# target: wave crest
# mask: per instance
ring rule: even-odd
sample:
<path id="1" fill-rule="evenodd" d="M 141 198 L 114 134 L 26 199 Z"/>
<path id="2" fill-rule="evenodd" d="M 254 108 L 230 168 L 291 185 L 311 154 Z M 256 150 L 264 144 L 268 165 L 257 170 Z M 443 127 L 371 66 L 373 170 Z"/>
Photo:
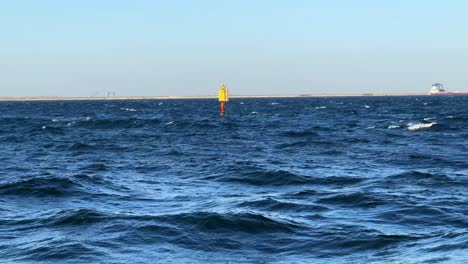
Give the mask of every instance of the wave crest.
<path id="1" fill-rule="evenodd" d="M 81 185 L 69 179 L 56 177 L 49 177 L 47 178 L 34 178 L 0 185 L 0 194 L 5 195 L 30 196 L 65 196 L 70 195 L 77 191 L 81 186 Z"/>
<path id="2" fill-rule="evenodd" d="M 433 126 L 437 124 L 436 122 L 431 122 L 433 123 L 425 123 L 409 124 L 408 126 L 408 130 L 413 131 L 417 131 L 419 130 L 431 128 Z"/>
<path id="3" fill-rule="evenodd" d="M 280 186 L 289 185 L 297 185 L 310 183 L 312 181 L 308 177 L 302 176 L 288 171 L 282 170 L 263 170 L 260 169 L 252 171 L 240 175 L 234 176 L 226 176 L 222 178 L 223 181 L 230 182 L 234 182 L 247 184 L 259 186 L 264 185 Z"/>

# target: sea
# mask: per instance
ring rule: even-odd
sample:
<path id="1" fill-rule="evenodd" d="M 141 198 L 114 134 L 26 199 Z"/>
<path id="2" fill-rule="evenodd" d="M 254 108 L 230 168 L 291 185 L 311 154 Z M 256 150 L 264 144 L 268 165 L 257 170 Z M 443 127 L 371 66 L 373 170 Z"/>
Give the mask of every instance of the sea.
<path id="1" fill-rule="evenodd" d="M 219 103 L 214 99 L 58 101 L 0 102 L 0 263 L 285 263 L 468 263 L 468 96 L 396 96 L 392 97 L 254 98 L 236 98 L 227 103 L 225 116 L 219 114 Z"/>

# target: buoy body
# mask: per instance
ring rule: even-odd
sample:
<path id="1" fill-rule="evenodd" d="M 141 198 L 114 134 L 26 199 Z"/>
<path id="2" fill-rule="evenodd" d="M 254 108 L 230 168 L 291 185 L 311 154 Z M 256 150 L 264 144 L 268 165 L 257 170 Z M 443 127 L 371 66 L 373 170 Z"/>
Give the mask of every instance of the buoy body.
<path id="1" fill-rule="evenodd" d="M 225 111 L 225 103 L 229 101 L 229 93 L 224 84 L 222 84 L 218 94 L 218 98 L 220 103 L 220 111 L 221 115 L 223 115 Z"/>
<path id="2" fill-rule="evenodd" d="M 220 103 L 220 109 L 221 113 L 224 113 L 225 111 L 225 103 L 226 102 L 222 101 Z"/>

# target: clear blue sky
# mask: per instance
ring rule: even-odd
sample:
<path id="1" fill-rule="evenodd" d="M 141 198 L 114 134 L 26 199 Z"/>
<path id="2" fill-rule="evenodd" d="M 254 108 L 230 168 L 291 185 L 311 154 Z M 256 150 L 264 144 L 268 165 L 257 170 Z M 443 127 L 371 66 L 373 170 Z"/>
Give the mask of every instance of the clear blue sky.
<path id="1" fill-rule="evenodd" d="M 0 0 L 0 96 L 42 95 L 47 96 L 81 96 L 104 95 L 106 91 L 116 91 L 117 95 L 198 95 L 215 94 L 221 81 L 226 82 L 232 93 L 243 94 L 318 93 L 417 92 L 427 92 L 433 81 L 443 82 L 449 90 L 468 90 L 468 1 L 460 0 L 433 1 L 429 0 L 231 0 L 78 0 Z"/>

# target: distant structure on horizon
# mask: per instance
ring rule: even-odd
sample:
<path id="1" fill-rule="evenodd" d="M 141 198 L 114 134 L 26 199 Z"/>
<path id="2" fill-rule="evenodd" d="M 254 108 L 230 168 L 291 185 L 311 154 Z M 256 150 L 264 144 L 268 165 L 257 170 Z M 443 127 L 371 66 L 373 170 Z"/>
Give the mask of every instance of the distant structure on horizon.
<path id="1" fill-rule="evenodd" d="M 434 83 L 432 86 L 430 93 L 433 94 L 444 92 L 445 92 L 444 86 L 442 84 L 438 83 Z"/>
<path id="2" fill-rule="evenodd" d="M 430 95 L 468 95 L 468 92 L 457 92 L 459 91 L 451 92 L 447 92 L 442 84 L 438 83 L 434 83 L 430 91 Z"/>

